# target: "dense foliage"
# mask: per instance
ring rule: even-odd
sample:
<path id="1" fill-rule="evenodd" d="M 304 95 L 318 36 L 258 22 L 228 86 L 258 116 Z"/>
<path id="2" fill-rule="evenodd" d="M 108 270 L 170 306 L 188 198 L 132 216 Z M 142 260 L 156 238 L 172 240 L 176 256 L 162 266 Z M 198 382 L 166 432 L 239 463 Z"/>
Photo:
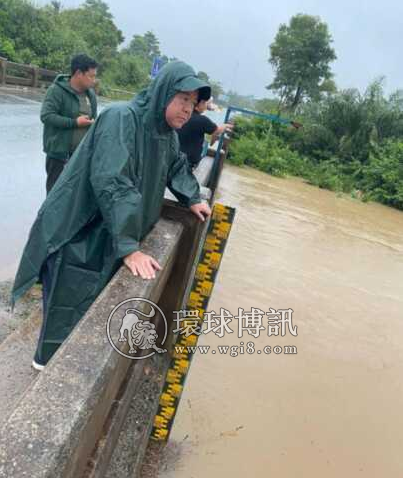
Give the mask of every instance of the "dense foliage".
<path id="1" fill-rule="evenodd" d="M 39 7 L 27 0 L 0 0 L 0 56 L 18 63 L 31 64 L 57 71 L 68 72 L 71 58 L 75 54 L 84 52 L 96 59 L 100 65 L 101 89 L 106 91 L 112 87 L 135 91 L 144 87 L 149 81 L 149 74 L 153 56 L 160 53 L 158 40 L 152 32 L 147 32 L 143 35 L 135 35 L 126 50 L 121 48 L 124 38 L 121 31 L 116 26 L 108 5 L 103 0 L 86 0 L 77 8 L 61 8 L 61 2 L 55 1 L 44 7 Z"/>
<path id="2" fill-rule="evenodd" d="M 246 164 L 275 175 L 295 175 L 304 177 L 308 182 L 331 190 L 348 192 L 355 196 L 378 201 L 403 210 L 403 92 L 397 92 L 386 99 L 382 86 L 382 81 L 376 81 L 370 85 L 365 93 L 361 95 L 357 90 L 348 90 L 329 95 L 321 100 L 304 104 L 297 120 L 303 124 L 303 128 L 284 127 L 266 120 L 258 119 L 251 120 L 240 117 L 236 120 L 235 140 L 231 146 L 230 160 L 237 165 Z M 274 104 L 267 102 L 267 113 Z"/>

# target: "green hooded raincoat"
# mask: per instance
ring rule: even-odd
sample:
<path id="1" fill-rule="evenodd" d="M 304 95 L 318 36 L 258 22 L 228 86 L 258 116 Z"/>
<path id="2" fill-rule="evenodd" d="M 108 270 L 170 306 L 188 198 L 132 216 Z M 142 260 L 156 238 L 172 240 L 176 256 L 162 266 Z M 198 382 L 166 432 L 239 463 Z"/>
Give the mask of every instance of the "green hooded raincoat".
<path id="1" fill-rule="evenodd" d="M 123 257 L 139 249 L 139 243 L 159 219 L 165 187 L 169 188 L 182 204 L 188 207 L 200 202 L 198 182 L 188 169 L 185 157 L 179 151 L 177 134 L 165 121 L 165 111 L 168 104 L 177 92 L 199 89 L 199 97 L 210 97 L 210 88 L 196 77 L 194 70 L 183 62 L 172 62 L 165 66 L 150 86 L 130 102 L 113 105 L 102 112 L 77 149 L 39 211 L 31 230 L 17 273 L 12 294 L 12 304 L 39 280 L 42 268 L 49 256 L 54 254 L 54 267 L 47 305 L 46 329 L 40 353 L 41 359 L 46 363 L 87 310 L 120 266 Z"/>

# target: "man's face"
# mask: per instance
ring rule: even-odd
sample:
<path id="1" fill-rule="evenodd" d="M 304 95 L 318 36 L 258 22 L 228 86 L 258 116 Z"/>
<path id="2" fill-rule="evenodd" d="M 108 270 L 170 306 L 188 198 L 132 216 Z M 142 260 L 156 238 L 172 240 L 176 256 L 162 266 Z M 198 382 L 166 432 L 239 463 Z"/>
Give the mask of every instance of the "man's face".
<path id="1" fill-rule="evenodd" d="M 194 107 L 197 103 L 198 99 L 198 91 L 194 91 L 190 92 L 181 92 L 176 94 L 166 108 L 165 117 L 166 120 L 169 125 L 170 126 L 175 129 L 180 129 L 190 118 L 193 111 Z"/>
<path id="2" fill-rule="evenodd" d="M 79 80 L 82 90 L 88 90 L 89 88 L 93 88 L 95 85 L 96 80 L 97 70 L 96 68 L 91 68 L 85 72 L 78 71 L 76 72 L 77 76 L 78 81 Z"/>

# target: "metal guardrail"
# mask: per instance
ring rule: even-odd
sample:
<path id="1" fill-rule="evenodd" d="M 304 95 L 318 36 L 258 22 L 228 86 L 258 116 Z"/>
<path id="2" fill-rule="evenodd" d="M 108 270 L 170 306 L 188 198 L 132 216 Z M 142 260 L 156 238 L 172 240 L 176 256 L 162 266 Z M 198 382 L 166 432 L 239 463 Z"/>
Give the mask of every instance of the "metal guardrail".
<path id="1" fill-rule="evenodd" d="M 287 125 L 293 125 L 294 122 L 288 119 L 282 117 L 278 115 L 268 114 L 258 112 L 242 108 L 231 106 L 230 105 L 227 109 L 224 122 L 226 123 L 229 121 L 231 113 L 237 112 L 251 116 L 268 120 L 273 122 L 282 124 Z"/>

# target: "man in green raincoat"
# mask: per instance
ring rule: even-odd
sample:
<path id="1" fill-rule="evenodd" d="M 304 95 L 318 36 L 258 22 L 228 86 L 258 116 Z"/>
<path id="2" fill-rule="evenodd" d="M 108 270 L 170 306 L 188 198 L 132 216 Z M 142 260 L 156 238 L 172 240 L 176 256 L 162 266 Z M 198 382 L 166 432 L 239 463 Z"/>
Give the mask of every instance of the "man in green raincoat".
<path id="1" fill-rule="evenodd" d="M 210 87 L 196 76 L 194 69 L 182 62 L 172 62 L 164 67 L 149 87 L 127 103 L 115 104 L 102 112 L 74 153 L 57 182 L 40 209 L 31 230 L 17 273 L 12 293 L 13 304 L 37 281 L 42 281 L 44 293 L 44 318 L 33 366 L 38 369 L 42 369 L 122 264 L 126 264 L 134 274 L 146 279 L 154 278 L 160 266 L 153 258 L 141 252 L 139 243 L 159 219 L 166 185 L 182 204 L 187 207 L 202 220 L 211 213 L 209 206 L 200 200 L 198 182 L 188 168 L 185 156 L 179 152 L 179 144 L 176 131 L 190 118 L 194 105 L 201 99 L 210 99 Z"/>

